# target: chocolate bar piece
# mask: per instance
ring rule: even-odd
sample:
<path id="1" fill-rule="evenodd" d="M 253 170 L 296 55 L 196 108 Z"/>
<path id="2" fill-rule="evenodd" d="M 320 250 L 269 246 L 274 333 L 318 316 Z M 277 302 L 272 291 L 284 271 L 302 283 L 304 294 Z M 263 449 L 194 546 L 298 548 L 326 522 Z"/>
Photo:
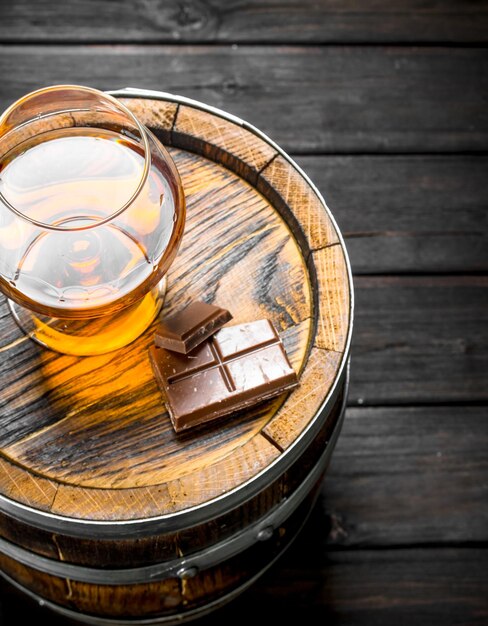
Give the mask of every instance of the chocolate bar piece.
<path id="1" fill-rule="evenodd" d="M 184 310 L 162 321 L 156 330 L 155 339 L 155 344 L 159 347 L 185 354 L 204 341 L 232 318 L 230 312 L 222 308 L 200 301 L 196 301 L 187 306 Z"/>
<path id="2" fill-rule="evenodd" d="M 155 376 L 165 396 L 168 410 L 176 433 L 189 428 L 256 404 L 295 387 L 298 383 L 296 374 L 289 362 L 283 344 L 271 322 L 267 319 L 223 328 L 187 355 L 178 354 L 155 346 L 150 347 L 150 358 Z"/>

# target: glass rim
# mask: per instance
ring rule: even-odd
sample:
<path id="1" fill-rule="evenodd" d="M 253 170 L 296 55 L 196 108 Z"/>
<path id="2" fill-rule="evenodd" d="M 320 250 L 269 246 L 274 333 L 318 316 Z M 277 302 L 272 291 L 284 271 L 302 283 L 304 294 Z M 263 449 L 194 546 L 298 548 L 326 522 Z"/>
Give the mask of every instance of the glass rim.
<path id="1" fill-rule="evenodd" d="M 93 223 L 81 226 L 69 227 L 58 226 L 37 220 L 28 216 L 11 204 L 0 190 L 0 200 L 16 215 L 27 222 L 45 230 L 67 232 L 73 232 L 93 229 L 109 222 L 124 212 L 137 198 L 142 190 L 147 180 L 150 167 L 150 147 L 146 129 L 130 109 L 113 96 L 103 91 L 90 87 L 72 84 L 59 84 L 49 86 L 32 91 L 14 101 L 0 116 L 0 129 L 14 109 L 22 103 L 42 93 L 64 89 L 69 90 L 84 91 L 104 98 L 116 106 L 134 122 L 140 133 L 144 147 L 144 167 L 138 184 L 133 194 L 124 204 L 109 215 Z"/>

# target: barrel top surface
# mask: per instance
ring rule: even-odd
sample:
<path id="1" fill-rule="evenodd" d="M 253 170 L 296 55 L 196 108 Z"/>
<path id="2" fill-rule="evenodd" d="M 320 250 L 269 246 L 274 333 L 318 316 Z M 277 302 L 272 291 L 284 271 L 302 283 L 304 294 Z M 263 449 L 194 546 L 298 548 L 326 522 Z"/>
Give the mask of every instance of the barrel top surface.
<path id="1" fill-rule="evenodd" d="M 352 319 L 352 289 L 347 254 L 332 216 L 309 180 L 275 144 L 250 126 L 202 105 L 162 94 L 150 97 L 135 93 L 117 95 L 168 148 L 181 175 L 187 202 L 187 219 L 182 246 L 168 274 L 168 288 L 161 316 L 173 314 L 194 300 L 203 299 L 230 310 L 235 324 L 268 317 L 275 324 L 300 381 L 294 391 L 253 408 L 178 435 L 173 429 L 148 359 L 148 347 L 152 345 L 156 322 L 136 342 L 113 353 L 91 357 L 73 357 L 46 350 L 21 334 L 10 314 L 4 296 L 0 301 L 1 338 L 0 361 L 2 384 L 0 398 L 0 502 L 15 502 L 39 512 L 82 520 L 136 520 L 166 515 L 206 503 L 248 483 L 287 454 L 314 420 L 327 418 L 319 415 L 348 357 Z"/>

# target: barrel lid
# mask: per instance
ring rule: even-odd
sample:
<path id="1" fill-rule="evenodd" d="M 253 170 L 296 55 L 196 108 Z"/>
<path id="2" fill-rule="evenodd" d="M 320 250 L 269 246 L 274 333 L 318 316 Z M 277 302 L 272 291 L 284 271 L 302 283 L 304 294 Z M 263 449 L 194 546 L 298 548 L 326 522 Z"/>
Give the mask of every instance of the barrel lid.
<path id="1" fill-rule="evenodd" d="M 279 146 L 246 122 L 201 103 L 171 94 L 130 89 L 114 92 L 168 147 L 182 178 L 187 201 L 187 223 L 181 249 L 168 275 L 168 289 L 162 315 L 169 315 L 195 299 L 204 299 L 231 310 L 234 324 L 267 317 L 275 323 L 301 383 L 293 392 L 256 408 L 176 436 L 149 364 L 148 347 L 153 343 L 154 325 L 136 342 L 116 352 L 92 357 L 72 357 L 45 350 L 21 334 L 8 312 L 5 298 L 0 303 L 2 338 L 0 349 L 1 392 L 0 429 L 0 511 L 45 528 L 124 525 L 139 526 L 155 520 L 179 520 L 176 524 L 188 525 L 199 516 L 209 518 L 238 500 L 250 497 L 293 461 L 323 423 L 335 399 L 348 360 L 352 328 L 353 292 L 350 268 L 342 236 L 326 204 L 309 178 Z"/>

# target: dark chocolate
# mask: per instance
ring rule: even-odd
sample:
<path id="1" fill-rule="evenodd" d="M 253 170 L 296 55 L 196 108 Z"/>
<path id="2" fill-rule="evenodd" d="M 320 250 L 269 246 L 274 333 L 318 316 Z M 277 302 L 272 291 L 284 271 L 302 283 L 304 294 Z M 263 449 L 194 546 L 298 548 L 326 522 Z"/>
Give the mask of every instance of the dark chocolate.
<path id="1" fill-rule="evenodd" d="M 192 350 L 232 319 L 230 312 L 225 309 L 200 301 L 196 301 L 187 306 L 184 310 L 162 321 L 156 330 L 155 339 L 155 344 L 159 347 L 185 354 Z"/>
<path id="2" fill-rule="evenodd" d="M 296 374 L 291 366 L 280 338 L 270 320 L 261 320 L 253 322 L 227 327 L 220 330 L 188 354 L 184 355 L 153 346 L 149 349 L 153 370 L 159 385 L 165 396 L 166 403 L 174 429 L 178 432 L 257 404 L 295 387 L 298 383 Z"/>

